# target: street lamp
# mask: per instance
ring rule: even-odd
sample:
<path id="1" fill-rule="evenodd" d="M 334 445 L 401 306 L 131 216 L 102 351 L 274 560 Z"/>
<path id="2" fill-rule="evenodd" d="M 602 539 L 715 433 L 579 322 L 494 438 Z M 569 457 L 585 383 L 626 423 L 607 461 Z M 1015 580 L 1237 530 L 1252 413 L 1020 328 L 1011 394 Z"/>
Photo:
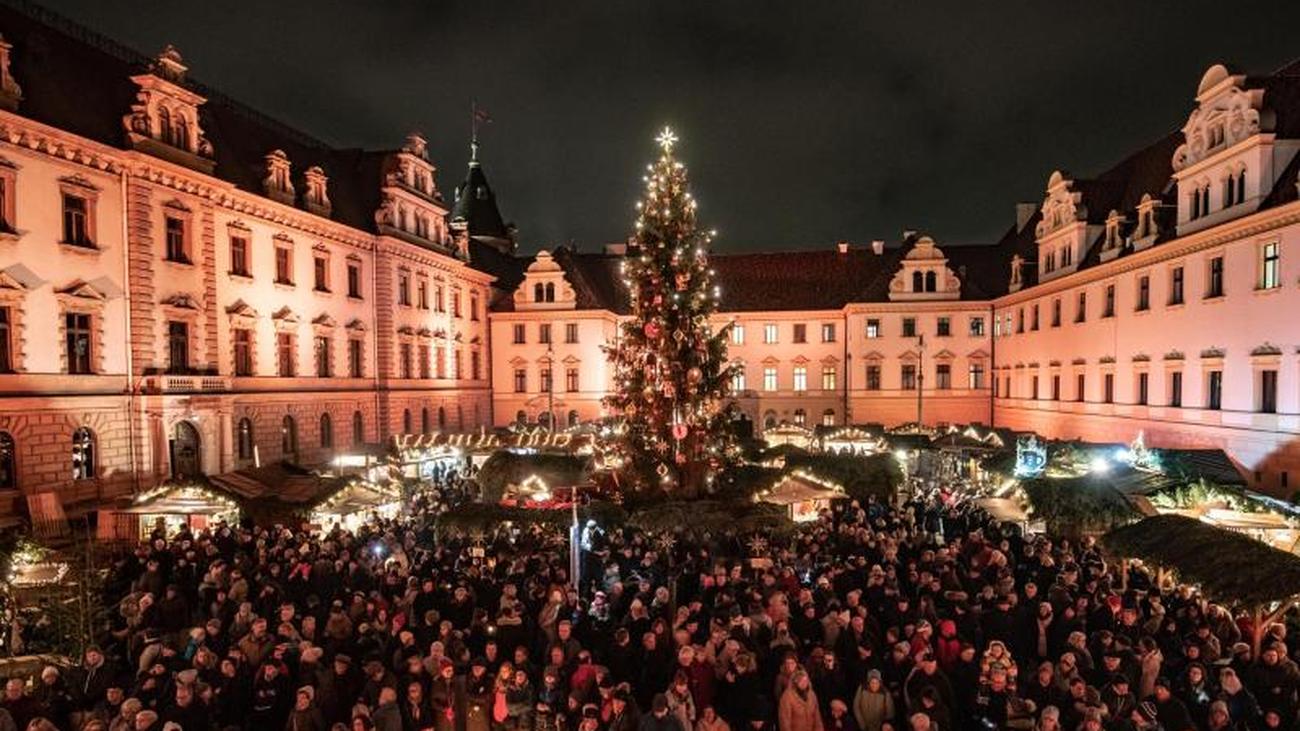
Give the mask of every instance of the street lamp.
<path id="1" fill-rule="evenodd" d="M 925 342 L 923 334 L 918 334 L 918 359 L 917 382 L 917 400 L 916 421 L 919 430 L 923 423 L 923 393 L 924 371 L 924 362 Z"/>

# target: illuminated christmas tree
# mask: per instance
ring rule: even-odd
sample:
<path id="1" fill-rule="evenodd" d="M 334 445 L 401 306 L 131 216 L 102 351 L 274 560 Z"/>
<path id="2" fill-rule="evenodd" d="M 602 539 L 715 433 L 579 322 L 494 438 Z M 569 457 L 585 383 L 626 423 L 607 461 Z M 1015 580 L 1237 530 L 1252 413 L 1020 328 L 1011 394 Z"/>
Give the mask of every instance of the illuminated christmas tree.
<path id="1" fill-rule="evenodd" d="M 696 202 L 688 191 L 686 167 L 672 156 L 676 136 L 667 128 L 656 138 L 663 152 L 649 170 L 634 237 L 622 267 L 623 280 L 630 293 L 632 317 L 622 325 L 620 339 L 608 352 L 614 368 L 615 389 L 605 402 L 625 418 L 626 428 L 620 448 L 640 486 L 657 485 L 677 495 L 690 498 L 708 489 L 718 468 L 728 459 L 732 441 L 723 404 L 730 384 L 730 371 L 726 357 L 726 326 L 715 332 L 709 319 L 715 312 L 718 293 L 707 256 L 713 233 L 696 229 Z"/>

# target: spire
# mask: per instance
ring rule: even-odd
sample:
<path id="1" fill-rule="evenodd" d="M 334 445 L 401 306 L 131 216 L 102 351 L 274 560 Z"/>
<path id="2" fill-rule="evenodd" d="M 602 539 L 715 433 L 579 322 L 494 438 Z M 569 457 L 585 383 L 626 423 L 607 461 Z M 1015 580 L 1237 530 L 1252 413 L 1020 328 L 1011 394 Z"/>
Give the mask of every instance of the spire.
<path id="1" fill-rule="evenodd" d="M 495 195 L 488 181 L 483 167 L 478 158 L 479 144 L 476 137 L 471 138 L 471 154 L 465 179 L 457 186 L 450 218 L 451 228 L 465 232 L 469 238 L 484 242 L 506 251 L 512 251 L 514 247 L 513 233 L 504 221 L 498 208 Z"/>

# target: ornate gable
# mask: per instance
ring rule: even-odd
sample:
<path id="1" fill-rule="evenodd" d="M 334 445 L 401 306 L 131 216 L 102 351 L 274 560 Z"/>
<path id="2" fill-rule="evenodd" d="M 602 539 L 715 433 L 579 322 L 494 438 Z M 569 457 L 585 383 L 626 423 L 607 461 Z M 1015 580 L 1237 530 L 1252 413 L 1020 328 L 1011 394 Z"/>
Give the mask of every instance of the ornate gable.
<path id="1" fill-rule="evenodd" d="M 1223 64 L 1216 64 L 1206 71 L 1198 87 L 1196 99 L 1197 107 L 1192 112 L 1183 128 L 1185 142 L 1176 149 L 1172 161 L 1173 170 L 1181 171 L 1260 132 L 1264 89 L 1244 89 L 1245 75 L 1231 74 Z"/>
<path id="2" fill-rule="evenodd" d="M 1082 202 L 1082 194 L 1073 190 L 1074 180 L 1069 178 L 1061 171 L 1057 170 L 1052 173 L 1048 182 L 1044 202 L 1041 208 L 1042 216 L 1035 230 L 1037 239 L 1041 240 L 1053 233 L 1075 222 L 1086 220 L 1086 208 Z"/>
<path id="3" fill-rule="evenodd" d="M 311 212 L 328 218 L 332 210 L 332 204 L 328 196 L 328 178 L 321 166 L 311 166 L 305 171 L 306 193 L 304 199 L 304 206 Z"/>
<path id="4" fill-rule="evenodd" d="M 1038 279 L 1044 281 L 1074 271 L 1085 254 L 1087 246 L 1096 236 L 1101 228 L 1087 224 L 1088 211 L 1081 192 L 1075 189 L 1075 181 L 1062 171 L 1056 170 L 1049 177 L 1041 210 L 1041 219 L 1037 225 L 1035 231 L 1038 248 Z"/>
<path id="5" fill-rule="evenodd" d="M 954 300 L 960 298 L 961 280 L 947 265 L 947 258 L 930 237 L 924 236 L 916 241 L 903 259 L 899 268 L 890 284 L 889 299 L 894 300 Z"/>
<path id="6" fill-rule="evenodd" d="M 23 97 L 21 88 L 14 79 L 10 70 L 12 45 L 4 40 L 3 36 L 0 36 L 0 108 L 16 112 Z"/>
<path id="7" fill-rule="evenodd" d="M 291 178 L 291 163 L 286 153 L 279 149 L 274 149 L 265 156 L 265 174 L 263 180 L 264 193 L 272 199 L 292 206 L 295 199 L 295 191 Z"/>
<path id="8" fill-rule="evenodd" d="M 513 295 L 515 310 L 562 309 L 574 309 L 576 305 L 576 292 L 569 281 L 563 268 L 549 251 L 542 249 L 536 256 L 525 272 L 524 279 Z"/>
<path id="9" fill-rule="evenodd" d="M 214 167 L 212 146 L 204 134 L 200 123 L 198 108 L 206 102 L 206 98 L 188 89 L 185 84 L 186 67 L 179 52 L 169 44 L 155 59 L 148 72 L 131 77 L 139 88 L 135 102 L 122 120 L 132 147 L 209 174 Z"/>

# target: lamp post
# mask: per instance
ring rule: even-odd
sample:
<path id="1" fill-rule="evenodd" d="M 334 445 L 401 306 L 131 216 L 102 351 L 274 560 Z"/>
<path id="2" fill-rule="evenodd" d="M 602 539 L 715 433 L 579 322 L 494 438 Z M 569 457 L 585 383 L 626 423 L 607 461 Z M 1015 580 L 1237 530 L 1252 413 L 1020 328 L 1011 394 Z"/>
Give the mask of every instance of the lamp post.
<path id="1" fill-rule="evenodd" d="M 548 337 L 547 348 L 548 365 L 547 365 L 549 376 L 547 380 L 547 397 L 548 427 L 551 433 L 554 434 L 556 416 L 554 412 L 554 381 L 556 376 L 555 369 L 555 363 L 553 347 L 553 336 Z"/>
<path id="2" fill-rule="evenodd" d="M 923 423 L 923 393 L 924 371 L 924 359 L 925 345 L 924 334 L 918 335 L 918 355 L 917 388 L 916 421 L 919 430 Z"/>

